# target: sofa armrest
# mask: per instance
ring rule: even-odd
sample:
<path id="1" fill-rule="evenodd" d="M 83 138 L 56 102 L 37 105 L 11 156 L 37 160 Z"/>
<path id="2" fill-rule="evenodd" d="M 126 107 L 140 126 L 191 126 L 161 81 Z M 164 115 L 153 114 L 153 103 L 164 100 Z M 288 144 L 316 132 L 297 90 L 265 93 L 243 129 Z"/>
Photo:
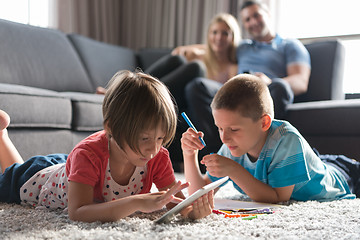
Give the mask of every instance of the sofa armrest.
<path id="1" fill-rule="evenodd" d="M 288 111 L 287 120 L 298 129 L 310 145 L 310 146 L 315 148 L 322 154 L 328 154 L 345 155 L 351 158 L 360 159 L 359 140 L 360 142 L 360 126 L 357 121 L 360 117 L 360 99 L 352 99 L 350 100 L 338 100 L 320 101 L 292 104 L 288 106 Z"/>
<path id="2" fill-rule="evenodd" d="M 360 117 L 360 99 L 350 99 L 348 100 L 340 100 L 318 101 L 302 103 L 297 103 L 289 105 L 286 119 L 292 124 L 304 135 L 345 135 L 360 136 L 360 126 L 357 121 Z"/>
<path id="3" fill-rule="evenodd" d="M 343 100 L 345 96 L 343 92 L 343 77 L 345 58 L 345 50 L 343 44 L 337 40 L 331 40 L 327 41 L 319 41 L 306 44 L 305 46 L 309 52 L 311 60 L 311 73 L 309 81 L 308 90 L 306 93 L 295 97 L 294 102 L 322 101 L 325 100 Z"/>

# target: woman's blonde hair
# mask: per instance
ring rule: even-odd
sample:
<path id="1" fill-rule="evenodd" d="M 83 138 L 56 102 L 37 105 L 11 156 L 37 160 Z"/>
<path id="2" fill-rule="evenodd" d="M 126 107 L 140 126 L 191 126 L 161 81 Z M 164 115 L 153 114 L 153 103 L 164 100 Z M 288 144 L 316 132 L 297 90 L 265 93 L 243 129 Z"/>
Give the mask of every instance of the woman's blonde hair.
<path id="1" fill-rule="evenodd" d="M 272 119 L 274 116 L 274 112 L 273 101 L 270 94 L 269 90 L 267 86 L 260 78 L 253 75 L 247 74 L 239 74 L 226 82 L 219 90 L 216 94 L 212 101 L 211 106 L 212 109 L 224 109 L 238 112 L 244 117 L 252 118 L 253 122 L 259 120 L 264 114 L 268 114 Z"/>
<path id="2" fill-rule="evenodd" d="M 230 62 L 235 63 L 237 63 L 236 54 L 236 50 L 240 42 L 241 38 L 241 33 L 240 28 L 238 22 L 233 15 L 232 15 L 228 13 L 220 13 L 216 15 L 215 15 L 208 25 L 207 36 L 206 52 L 204 57 L 204 61 L 208 71 L 212 71 L 214 68 L 214 73 L 218 69 L 218 65 L 215 60 L 216 58 L 215 54 L 211 47 L 208 38 L 209 40 L 209 35 L 211 27 L 216 23 L 224 22 L 229 28 L 233 36 L 232 43 L 228 51 L 228 55 Z"/>
<path id="3" fill-rule="evenodd" d="M 141 72 L 132 72 L 124 70 L 116 73 L 109 82 L 103 103 L 103 112 L 104 124 L 109 128 L 111 136 L 122 149 L 126 143 L 133 151 L 139 153 L 139 137 L 141 133 L 150 129 L 155 129 L 160 123 L 165 135 L 163 145 L 166 146 L 171 143 L 175 135 L 177 120 L 177 111 L 174 103 L 173 98 L 168 89 L 164 84 L 157 79 Z"/>

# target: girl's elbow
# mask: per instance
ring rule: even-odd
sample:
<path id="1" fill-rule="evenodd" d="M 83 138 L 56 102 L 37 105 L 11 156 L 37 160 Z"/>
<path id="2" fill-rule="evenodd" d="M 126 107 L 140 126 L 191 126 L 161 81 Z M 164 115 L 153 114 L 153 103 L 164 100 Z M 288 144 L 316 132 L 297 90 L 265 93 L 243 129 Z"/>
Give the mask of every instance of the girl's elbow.
<path id="1" fill-rule="evenodd" d="M 76 214 L 71 211 L 68 211 L 68 215 L 70 220 L 75 221 L 82 221 L 80 217 Z"/>
<path id="2" fill-rule="evenodd" d="M 68 209 L 68 216 L 70 220 L 75 221 L 85 222 L 89 222 L 90 221 L 85 221 L 83 214 L 80 214 L 79 211 L 72 209 Z"/>
<path id="3" fill-rule="evenodd" d="M 79 211 L 75 210 L 68 210 L 68 216 L 70 220 L 80 222 L 92 222 L 94 221 L 90 219 L 86 219 L 83 213 L 82 215 Z"/>

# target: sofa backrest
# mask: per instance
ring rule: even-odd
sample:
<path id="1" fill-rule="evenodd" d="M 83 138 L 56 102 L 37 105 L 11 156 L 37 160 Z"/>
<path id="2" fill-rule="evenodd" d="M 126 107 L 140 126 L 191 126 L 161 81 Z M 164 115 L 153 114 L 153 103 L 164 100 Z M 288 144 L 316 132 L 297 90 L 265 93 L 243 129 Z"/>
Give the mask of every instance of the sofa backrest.
<path id="1" fill-rule="evenodd" d="M 322 41 L 305 44 L 305 46 L 310 53 L 311 63 L 311 73 L 307 93 L 295 97 L 294 102 L 306 102 L 310 101 L 333 100 L 341 100 L 345 98 L 345 95 L 343 91 L 343 80 L 345 49 L 339 40 L 329 40 L 327 41 Z"/>
<path id="2" fill-rule="evenodd" d="M 37 27 L 12 22 L 0 19 L 0 82 L 42 88 L 57 91 L 73 91 L 88 92 L 92 91 L 92 86 L 77 54 L 65 34 L 57 30 Z"/>
<path id="3" fill-rule="evenodd" d="M 122 70 L 127 70 L 134 71 L 138 65 L 135 52 L 131 49 L 119 46 L 97 41 L 87 37 L 81 35 L 75 34 L 69 34 L 68 37 L 77 51 L 88 73 L 93 85 L 94 89 L 98 86 L 105 87 L 108 82 L 117 71 Z"/>

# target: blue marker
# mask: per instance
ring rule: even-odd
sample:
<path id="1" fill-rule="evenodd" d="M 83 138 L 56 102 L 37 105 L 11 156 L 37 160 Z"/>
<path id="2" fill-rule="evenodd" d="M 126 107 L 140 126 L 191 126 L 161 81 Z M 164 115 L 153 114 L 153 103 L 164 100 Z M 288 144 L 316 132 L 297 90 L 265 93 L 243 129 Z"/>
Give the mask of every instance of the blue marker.
<path id="1" fill-rule="evenodd" d="M 189 126 L 190 127 L 197 132 L 198 132 L 195 127 L 192 123 L 188 117 L 185 112 L 182 112 L 181 114 Z M 200 140 L 203 145 L 206 146 L 206 144 L 203 139 L 202 137 L 199 137 Z"/>

